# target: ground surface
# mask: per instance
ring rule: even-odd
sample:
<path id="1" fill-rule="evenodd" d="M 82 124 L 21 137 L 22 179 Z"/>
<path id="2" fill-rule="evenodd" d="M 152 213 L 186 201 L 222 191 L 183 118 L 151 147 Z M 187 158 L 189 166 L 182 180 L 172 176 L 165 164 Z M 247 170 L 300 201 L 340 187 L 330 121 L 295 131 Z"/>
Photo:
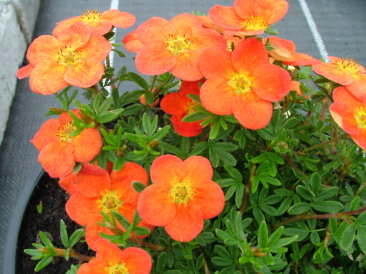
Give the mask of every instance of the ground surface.
<path id="1" fill-rule="evenodd" d="M 17 92 L 11 110 L 5 137 L 0 149 L 0 242 L 1 250 L 0 269 L 2 269 L 7 253 L 6 240 L 9 236 L 9 229 L 13 233 L 18 227 L 10 219 L 17 214 L 14 210 L 26 197 L 25 190 L 31 187 L 41 170 L 40 165 L 36 162 L 38 151 L 28 142 L 40 126 L 47 118 L 43 116 L 48 106 L 57 106 L 53 97 L 34 94 L 29 90 L 28 79 L 18 82 Z M 280 31 L 280 37 L 291 39 L 296 43 L 298 51 L 306 53 L 318 58 L 322 57 L 324 50 L 330 55 L 353 58 L 366 66 L 366 55 L 363 50 L 366 43 L 366 0 L 306 0 L 310 13 L 315 21 L 317 31 L 325 48 L 320 52 L 319 47 L 319 37 L 315 40 L 304 14 L 303 9 L 299 3 L 305 0 L 289 0 L 290 6 L 289 12 L 284 20 L 273 27 Z M 178 1 L 164 0 L 112 0 L 112 4 L 117 4 L 120 9 L 135 14 L 138 24 L 153 16 L 160 16 L 168 19 L 179 13 L 195 11 L 207 13 L 210 7 L 216 4 L 231 5 L 233 0 L 182 0 Z M 111 0 L 42 0 L 34 37 L 51 33 L 55 23 L 69 17 L 79 15 L 88 8 L 102 11 L 110 8 Z M 130 54 L 126 60 L 115 60 L 116 68 L 125 64 L 131 69 L 135 69 Z M 129 31 L 125 30 L 118 30 L 117 37 L 118 42 Z M 124 86 L 127 91 L 130 87 Z"/>

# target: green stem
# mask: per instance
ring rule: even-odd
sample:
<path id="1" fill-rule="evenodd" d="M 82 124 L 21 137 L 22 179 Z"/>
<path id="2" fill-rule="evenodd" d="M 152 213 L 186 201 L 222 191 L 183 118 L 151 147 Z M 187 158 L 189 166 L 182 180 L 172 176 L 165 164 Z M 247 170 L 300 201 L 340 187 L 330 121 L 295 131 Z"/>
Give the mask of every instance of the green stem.
<path id="1" fill-rule="evenodd" d="M 298 151 L 295 153 L 300 154 L 304 154 L 309 151 L 326 145 L 330 143 L 334 143 L 340 140 L 345 139 L 348 137 L 348 134 L 344 134 L 340 136 L 335 139 L 330 139 L 332 140 L 325 141 L 321 143 L 308 148 L 301 151 Z"/>
<path id="2" fill-rule="evenodd" d="M 254 164 L 251 168 L 250 173 L 250 177 L 248 183 L 245 187 L 245 189 L 242 203 L 240 209 L 241 214 L 243 215 L 244 213 L 248 202 L 249 196 L 250 191 L 252 183 L 252 180 L 255 175 L 256 171 L 256 165 Z"/>

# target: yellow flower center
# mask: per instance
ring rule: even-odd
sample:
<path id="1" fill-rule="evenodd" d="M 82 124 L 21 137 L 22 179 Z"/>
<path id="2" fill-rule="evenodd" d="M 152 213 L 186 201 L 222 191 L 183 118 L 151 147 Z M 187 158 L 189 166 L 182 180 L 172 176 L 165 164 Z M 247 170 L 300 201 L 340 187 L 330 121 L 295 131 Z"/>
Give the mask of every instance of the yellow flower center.
<path id="1" fill-rule="evenodd" d="M 81 17 L 82 22 L 86 24 L 96 24 L 100 22 L 101 14 L 96 10 L 91 10 L 89 9 L 83 13 Z"/>
<path id="2" fill-rule="evenodd" d="M 269 26 L 263 17 L 253 16 L 248 17 L 250 18 L 245 19 L 244 24 L 244 28 L 249 31 L 254 31 L 266 29 Z"/>
<path id="3" fill-rule="evenodd" d="M 70 66 L 74 64 L 79 61 L 80 57 L 80 52 L 76 50 L 69 46 L 67 46 L 65 47 L 60 49 L 58 53 L 58 64 L 68 66 Z"/>
<path id="4" fill-rule="evenodd" d="M 246 93 L 250 91 L 253 85 L 254 77 L 250 76 L 251 75 L 247 72 L 239 72 L 241 73 L 237 73 L 233 74 L 233 75 L 227 83 L 230 87 L 232 87 L 236 94 L 240 95 L 241 94 Z"/>
<path id="5" fill-rule="evenodd" d="M 63 123 L 58 129 L 58 131 L 56 135 L 59 139 L 60 141 L 64 141 L 71 142 L 72 140 L 72 138 L 71 133 L 73 132 L 77 129 L 74 125 L 72 121 L 68 121 L 70 122 Z"/>
<path id="6" fill-rule="evenodd" d="M 122 205 L 124 203 L 123 202 L 120 197 L 116 192 L 117 191 L 107 191 L 101 195 L 103 196 L 98 200 L 97 201 L 98 206 L 101 210 L 103 212 L 107 214 L 108 214 L 112 211 L 118 211 Z"/>
<path id="7" fill-rule="evenodd" d="M 178 204 L 179 206 L 183 204 L 184 205 L 186 206 L 193 197 L 195 193 L 195 190 L 190 181 L 181 181 L 175 184 L 174 184 L 170 190 L 170 193 L 172 197 L 174 202 Z"/>
<path id="8" fill-rule="evenodd" d="M 356 74 L 360 72 L 358 63 L 355 60 L 347 58 L 341 58 L 340 60 L 336 60 L 334 63 L 335 67 L 339 69 L 343 72 L 347 72 L 351 74 Z"/>
<path id="9" fill-rule="evenodd" d="M 172 53 L 177 56 L 187 53 L 192 47 L 192 40 L 186 37 L 187 36 L 183 34 L 183 35 L 178 34 L 176 35 L 169 34 L 168 38 L 164 41 L 167 45 L 167 49 Z"/>
<path id="10" fill-rule="evenodd" d="M 356 113 L 354 115 L 355 120 L 359 128 L 364 129 L 366 128 L 366 108 L 363 106 L 359 106 L 361 107 L 357 108 Z"/>
<path id="11" fill-rule="evenodd" d="M 190 114 L 194 112 L 197 112 L 197 107 L 201 104 L 193 100 L 192 101 L 188 103 L 187 108 L 187 113 Z"/>
<path id="12" fill-rule="evenodd" d="M 128 274 L 129 272 L 127 268 L 124 263 L 121 262 L 121 263 L 114 264 L 110 266 L 105 268 L 108 274 Z"/>

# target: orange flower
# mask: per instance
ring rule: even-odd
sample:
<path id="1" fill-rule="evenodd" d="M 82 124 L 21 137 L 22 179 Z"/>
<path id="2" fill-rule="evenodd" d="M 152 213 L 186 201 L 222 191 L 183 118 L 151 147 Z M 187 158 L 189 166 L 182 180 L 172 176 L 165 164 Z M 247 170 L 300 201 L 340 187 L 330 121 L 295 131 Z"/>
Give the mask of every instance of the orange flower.
<path id="1" fill-rule="evenodd" d="M 98 225 L 98 222 L 101 222 L 103 218 L 101 211 L 109 215 L 112 210 L 118 212 L 132 222 L 134 213 L 136 209 L 137 201 L 139 194 L 132 188 L 132 182 L 137 181 L 147 185 L 148 176 L 145 170 L 137 164 L 128 161 L 120 171 L 113 171 L 109 176 L 108 172 L 97 166 L 88 166 L 80 171 L 73 182 L 74 186 L 71 196 L 66 205 L 66 210 L 71 219 L 81 225 L 86 225 L 86 239 L 90 248 L 95 249 L 95 241 L 100 238 L 99 231 L 108 234 L 113 234 L 108 229 Z M 152 227 L 141 221 L 140 225 L 151 228 Z M 120 229 L 124 230 L 121 225 Z"/>
<path id="2" fill-rule="evenodd" d="M 164 226 L 166 231 L 173 240 L 185 242 L 189 241 L 196 237 L 203 229 L 203 220 L 212 218 L 220 214 L 223 209 L 225 201 L 224 195 L 219 185 L 212 181 L 213 171 L 209 160 L 200 156 L 193 156 L 183 161 L 177 157 L 172 155 L 165 155 L 157 158 L 153 161 L 150 172 L 151 178 L 153 183 L 143 190 L 140 195 L 137 208 L 142 219 L 148 223 L 155 226 Z"/>
<path id="3" fill-rule="evenodd" d="M 100 14 L 97 10 L 91 10 L 89 9 L 80 16 L 73 17 L 57 23 L 57 25 L 53 32 L 53 35 L 56 35 L 72 25 L 77 22 L 81 22 L 89 27 L 92 34 L 103 35 L 110 31 L 113 26 L 120 28 L 129 28 L 134 24 L 136 20 L 135 16 L 127 12 L 123 12 L 116 9 L 108 10 Z"/>
<path id="4" fill-rule="evenodd" d="M 137 274 L 149 274 L 152 266 L 152 261 L 150 256 L 147 252 L 142 249 L 135 247 L 129 247 L 123 250 L 120 249 L 117 245 L 113 244 L 106 240 L 102 239 L 98 241 L 97 246 L 96 258 L 92 259 L 87 263 L 83 264 L 78 270 L 77 274 L 109 274 L 116 273 L 124 274 L 122 273 Z"/>
<path id="5" fill-rule="evenodd" d="M 56 119 L 49 119 L 41 126 L 40 130 L 36 133 L 31 142 L 40 152 L 38 159 L 45 170 L 51 177 L 63 177 L 71 173 L 76 162 L 89 162 L 97 156 L 102 146 L 102 139 L 99 131 L 94 128 L 83 129 L 81 133 L 74 137 L 70 134 L 76 130 L 76 128 L 71 117 L 68 113 L 63 113 Z M 74 114 L 80 118 L 79 112 L 74 111 Z"/>
<path id="6" fill-rule="evenodd" d="M 163 18 L 157 17 L 153 17 L 142 24 L 136 29 L 137 38 L 143 45 L 136 57 L 136 64 L 137 68 L 141 73 L 149 75 L 155 75 L 164 73 L 169 71 L 175 76 L 186 81 L 194 81 L 202 79 L 202 74 L 197 66 L 198 57 L 203 50 L 209 47 L 225 47 L 225 39 L 215 31 L 203 28 L 201 23 L 195 16 L 185 13 L 176 16 L 169 21 Z"/>
<path id="7" fill-rule="evenodd" d="M 162 98 L 160 105 L 163 111 L 171 115 L 171 121 L 176 132 L 181 135 L 187 137 L 192 137 L 197 135 L 201 133 L 203 128 L 200 124 L 200 122 L 182 122 L 182 120 L 186 115 L 196 111 L 196 107 L 200 104 L 191 99 L 186 95 L 191 94 L 199 95 L 199 82 L 189 82 L 183 81 L 180 88 L 179 92 L 170 93 Z"/>
<path id="8" fill-rule="evenodd" d="M 143 45 L 137 36 L 136 29 L 125 36 L 122 40 L 123 44 L 124 42 L 125 49 L 129 51 L 130 52 L 137 53 L 143 46 Z"/>
<path id="9" fill-rule="evenodd" d="M 287 65 L 298 66 L 318 64 L 322 62 L 321 61 L 308 55 L 301 53 L 296 52 L 296 46 L 293 41 L 280 38 L 273 36 L 266 38 L 266 42 L 268 38 L 270 44 L 274 49 L 267 51 L 273 58 L 282 62 Z"/>
<path id="10" fill-rule="evenodd" d="M 360 75 L 366 73 L 365 68 L 352 59 L 346 59 L 332 56 L 328 56 L 330 62 L 313 65 L 314 72 L 342 85 L 349 85 L 351 84 L 360 77 Z"/>
<path id="11" fill-rule="evenodd" d="M 346 86 L 349 91 L 357 98 L 360 100 L 366 99 L 366 72 L 365 68 L 352 59 L 347 59 L 331 56 L 329 58 L 330 62 L 313 65 L 313 69 L 316 73 L 325 77 L 332 81 Z"/>
<path id="12" fill-rule="evenodd" d="M 252 129 L 259 129 L 265 127 L 269 122 L 271 118 L 273 109 L 272 102 L 276 102 L 282 99 L 290 91 L 291 79 L 289 73 L 281 68 L 268 62 L 268 55 L 264 45 L 255 38 L 249 38 L 239 43 L 232 53 L 216 49 L 209 49 L 202 53 L 199 62 L 199 66 L 203 74 L 207 79 L 201 88 L 200 98 L 204 107 L 211 112 L 220 115 L 229 115 L 233 114 L 243 126 Z M 220 62 L 216 61 L 220 58 Z"/>
<path id="13" fill-rule="evenodd" d="M 261 34 L 271 25 L 282 19 L 288 11 L 288 2 L 284 0 L 236 0 L 233 6 L 227 6 L 215 5 L 209 12 L 209 16 L 217 25 L 226 30 L 224 33 L 234 35 L 243 36 Z"/>
<path id="14" fill-rule="evenodd" d="M 331 104 L 330 108 L 330 112 L 333 118 L 338 125 L 346 132 L 347 132 L 356 143 L 366 151 L 366 103 L 362 102 L 358 100 L 344 87 L 339 87 L 334 90 L 333 95 L 334 103 Z"/>
<path id="15" fill-rule="evenodd" d="M 21 79 L 30 76 L 30 89 L 34 92 L 47 95 L 55 93 L 69 85 L 72 85 L 84 88 L 92 86 L 99 81 L 104 73 L 103 61 L 109 53 L 111 49 L 111 44 L 103 37 L 99 35 L 91 34 L 89 28 L 85 25 L 81 23 L 76 23 L 69 28 L 65 29 L 54 36 L 47 35 L 43 35 L 34 40 L 28 49 L 27 58 L 30 64 L 19 69 L 16 76 Z"/>

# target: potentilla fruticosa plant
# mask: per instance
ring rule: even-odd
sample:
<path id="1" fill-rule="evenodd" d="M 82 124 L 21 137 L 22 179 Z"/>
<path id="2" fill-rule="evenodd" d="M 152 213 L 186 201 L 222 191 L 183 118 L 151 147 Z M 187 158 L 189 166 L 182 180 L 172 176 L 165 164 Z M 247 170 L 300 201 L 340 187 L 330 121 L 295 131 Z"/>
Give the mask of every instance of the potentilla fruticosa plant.
<path id="1" fill-rule="evenodd" d="M 38 261 L 36 271 L 42 269 L 57 256 L 72 257 L 78 260 L 68 273 L 341 273 L 355 273 L 366 266 L 366 182 L 364 150 L 366 146 L 366 79 L 365 68 L 352 59 L 335 57 L 322 61 L 297 51 L 294 42 L 278 37 L 271 25 L 282 19 L 290 7 L 286 0 L 235 0 L 232 6 L 213 6 L 207 15 L 184 13 L 169 19 L 154 16 L 130 31 L 120 43 L 113 43 L 115 28 L 131 28 L 136 18 L 128 12 L 109 10 L 102 13 L 92 10 L 58 23 L 52 34 L 37 37 L 30 46 L 26 56 L 29 64 L 19 69 L 17 77 L 28 77 L 32 92 L 46 95 L 55 94 L 61 105 L 48 108 L 47 115 L 55 115 L 42 125 L 30 142 L 39 150 L 38 160 L 50 177 L 57 178 L 60 186 L 69 194 L 65 212 L 81 227 L 69 236 L 64 222 L 60 221 L 61 239 L 64 247 L 55 247 L 45 232 L 38 233 L 41 241 L 24 251 Z M 135 63 L 139 74 L 129 71 L 125 66 L 117 70 L 111 64 L 109 56 L 113 50 L 116 57 L 124 57 L 123 49 L 136 54 Z M 82 239 L 96 255 L 88 257 L 76 251 L 73 246 Z M 84 90 L 85 100 L 78 100 L 77 93 Z M 132 82 L 133 90 L 125 90 L 125 82 Z"/>

